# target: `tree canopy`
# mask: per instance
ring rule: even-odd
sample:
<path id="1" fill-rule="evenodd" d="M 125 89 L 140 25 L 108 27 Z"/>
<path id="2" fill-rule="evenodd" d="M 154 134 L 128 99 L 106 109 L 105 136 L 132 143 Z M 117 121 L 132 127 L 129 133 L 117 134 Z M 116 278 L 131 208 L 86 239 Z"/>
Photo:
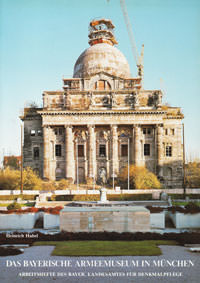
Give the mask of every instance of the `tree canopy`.
<path id="1" fill-rule="evenodd" d="M 192 188 L 199 188 L 200 186 L 200 163 L 193 161 L 195 162 L 190 162 L 187 164 L 186 165 L 186 183 L 187 187 Z"/>
<path id="2" fill-rule="evenodd" d="M 4 167 L 11 167 L 9 168 L 14 169 L 16 170 L 20 168 L 19 163 L 19 161 L 16 156 L 6 156 L 8 157 L 4 157 L 4 161 L 3 163 Z"/>
<path id="3" fill-rule="evenodd" d="M 13 170 L 8 167 L 5 169 L 0 171 L 0 190 L 15 190 L 20 189 L 20 184 L 21 180 L 20 171 L 18 170 Z M 37 175 L 31 168 L 27 167 L 28 168 L 23 169 L 23 189 L 26 190 L 40 190 L 42 181 Z"/>
<path id="4" fill-rule="evenodd" d="M 130 183 L 130 188 L 133 189 L 157 189 L 161 188 L 161 185 L 156 175 L 149 171 L 147 168 L 143 167 L 137 167 L 134 165 L 130 165 L 129 173 Z M 128 178 L 128 166 L 126 166 L 126 167 L 122 169 L 119 175 L 119 182 L 121 186 L 127 188 Z"/>

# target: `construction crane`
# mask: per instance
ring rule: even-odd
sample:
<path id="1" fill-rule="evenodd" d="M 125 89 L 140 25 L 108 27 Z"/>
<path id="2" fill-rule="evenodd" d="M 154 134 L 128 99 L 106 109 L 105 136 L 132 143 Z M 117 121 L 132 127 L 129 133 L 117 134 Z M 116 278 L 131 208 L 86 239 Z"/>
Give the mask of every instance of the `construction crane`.
<path id="1" fill-rule="evenodd" d="M 123 14 L 125 22 L 127 29 L 128 34 L 131 45 L 132 52 L 135 60 L 138 71 L 138 75 L 141 79 L 141 86 L 143 86 L 144 68 L 144 64 L 143 60 L 144 56 L 144 45 L 143 43 L 140 55 L 138 53 L 135 41 L 133 32 L 129 18 L 126 6 L 125 0 L 120 0 L 120 4 Z M 111 0 L 107 0 L 108 4 L 110 1 Z"/>
<path id="2" fill-rule="evenodd" d="M 141 79 L 141 84 L 143 84 L 143 78 L 144 74 L 143 70 L 143 66 L 144 48 L 144 43 L 142 46 L 141 53 L 139 56 L 137 49 L 134 37 L 133 31 L 131 27 L 131 25 L 128 14 L 126 6 L 125 0 L 120 0 L 120 4 L 123 14 L 124 18 L 128 33 L 129 38 L 131 45 L 132 52 L 135 59 L 136 64 L 138 69 L 138 75 Z"/>

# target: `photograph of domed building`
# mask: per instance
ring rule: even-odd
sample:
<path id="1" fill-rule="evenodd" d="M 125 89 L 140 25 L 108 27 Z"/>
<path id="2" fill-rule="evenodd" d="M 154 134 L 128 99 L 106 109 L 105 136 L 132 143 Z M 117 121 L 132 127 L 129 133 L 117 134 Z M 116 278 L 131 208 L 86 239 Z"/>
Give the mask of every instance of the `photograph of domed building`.
<path id="1" fill-rule="evenodd" d="M 102 177 L 106 183 L 110 178 L 116 178 L 122 168 L 126 167 L 128 163 L 138 166 L 144 166 L 157 175 L 163 184 L 167 187 L 182 187 L 183 174 L 182 123 L 183 115 L 180 108 L 163 105 L 162 99 L 162 91 L 158 89 L 153 90 L 143 89 L 143 70 L 142 59 L 138 69 L 138 77 L 131 77 L 129 64 L 125 57 L 115 46 L 117 42 L 114 35 L 114 26 L 110 19 L 92 20 L 89 25 L 89 47 L 80 55 L 75 64 L 73 78 L 63 78 L 63 91 L 43 91 L 43 108 L 27 108 L 22 119 L 24 123 L 23 165 L 32 167 L 42 177 L 47 180 L 57 180 L 65 178 L 74 183 L 97 183 Z"/>

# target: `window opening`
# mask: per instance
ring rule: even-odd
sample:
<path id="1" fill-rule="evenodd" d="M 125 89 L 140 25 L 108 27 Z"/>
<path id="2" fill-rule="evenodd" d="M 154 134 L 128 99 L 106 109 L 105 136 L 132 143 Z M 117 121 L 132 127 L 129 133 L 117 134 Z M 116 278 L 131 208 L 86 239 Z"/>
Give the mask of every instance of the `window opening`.
<path id="1" fill-rule="evenodd" d="M 172 155 L 172 146 L 166 146 L 166 156 L 167 156 L 171 157 Z"/>
<path id="2" fill-rule="evenodd" d="M 121 147 L 121 156 L 124 157 L 128 156 L 128 145 L 126 144 L 122 144 Z"/>
<path id="3" fill-rule="evenodd" d="M 55 144 L 55 155 L 58 157 L 62 156 L 61 155 L 61 145 L 57 144 L 56 146 Z"/>
<path id="4" fill-rule="evenodd" d="M 34 147 L 33 150 L 33 155 L 34 159 L 38 159 L 39 157 L 39 147 Z"/>
<path id="5" fill-rule="evenodd" d="M 106 157 L 106 145 L 105 144 L 101 144 L 99 147 L 99 156 L 102 157 Z"/>
<path id="6" fill-rule="evenodd" d="M 150 144 L 144 144 L 144 156 L 150 156 Z"/>
<path id="7" fill-rule="evenodd" d="M 84 157 L 84 145 L 78 145 L 78 157 Z"/>

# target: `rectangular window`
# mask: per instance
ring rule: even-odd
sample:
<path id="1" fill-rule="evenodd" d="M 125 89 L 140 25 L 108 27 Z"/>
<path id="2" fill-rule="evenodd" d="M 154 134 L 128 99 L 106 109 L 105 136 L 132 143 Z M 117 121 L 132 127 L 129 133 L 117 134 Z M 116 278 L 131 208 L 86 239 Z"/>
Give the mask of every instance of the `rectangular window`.
<path id="1" fill-rule="evenodd" d="M 172 155 L 172 146 L 166 146 L 166 156 L 167 156 L 171 157 Z"/>
<path id="2" fill-rule="evenodd" d="M 101 144 L 99 147 L 99 156 L 102 157 L 106 157 L 106 145 L 105 144 Z"/>
<path id="3" fill-rule="evenodd" d="M 78 145 L 78 157 L 84 157 L 84 145 Z"/>
<path id="4" fill-rule="evenodd" d="M 146 128 L 143 128 L 143 134 L 146 134 Z"/>
<path id="5" fill-rule="evenodd" d="M 165 129 L 165 135 L 168 135 L 168 129 Z"/>
<path id="6" fill-rule="evenodd" d="M 42 130 L 38 130 L 37 132 L 38 136 L 42 136 Z"/>
<path id="7" fill-rule="evenodd" d="M 30 134 L 32 135 L 30 136 L 35 136 L 36 135 L 36 131 L 35 130 L 31 130 Z"/>
<path id="8" fill-rule="evenodd" d="M 54 129 L 55 135 L 62 135 L 63 133 L 63 129 L 61 128 L 56 128 Z"/>
<path id="9" fill-rule="evenodd" d="M 121 147 L 121 156 L 124 157 L 128 156 L 128 145 L 126 144 L 122 144 Z"/>
<path id="10" fill-rule="evenodd" d="M 174 135 L 175 132 L 174 129 L 171 129 L 171 135 Z"/>
<path id="11" fill-rule="evenodd" d="M 151 128 L 143 128 L 143 134 L 146 135 L 146 134 L 150 135 L 151 133 Z"/>
<path id="12" fill-rule="evenodd" d="M 55 144 L 55 155 L 59 157 L 61 156 L 61 145 L 57 144 L 56 146 Z"/>
<path id="13" fill-rule="evenodd" d="M 147 130 L 147 134 L 150 135 L 151 133 L 151 129 L 149 127 Z"/>
<path id="14" fill-rule="evenodd" d="M 144 144 L 144 156 L 150 156 L 150 144 Z"/>
<path id="15" fill-rule="evenodd" d="M 33 158 L 35 159 L 39 159 L 39 147 L 34 147 L 33 150 Z"/>

